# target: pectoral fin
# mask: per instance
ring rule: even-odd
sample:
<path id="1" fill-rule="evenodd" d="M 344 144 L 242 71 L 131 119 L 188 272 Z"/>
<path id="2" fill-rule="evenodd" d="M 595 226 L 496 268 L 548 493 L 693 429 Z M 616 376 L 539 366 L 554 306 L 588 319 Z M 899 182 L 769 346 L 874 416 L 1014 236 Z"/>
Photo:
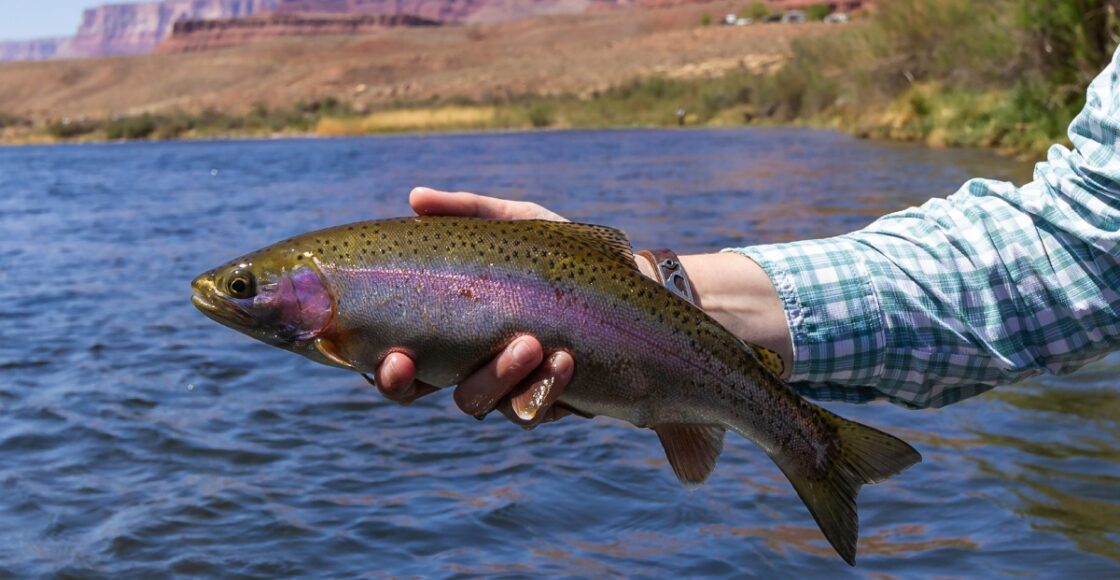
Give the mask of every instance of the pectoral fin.
<path id="1" fill-rule="evenodd" d="M 314 346 L 319 353 L 326 358 L 337 365 L 348 369 L 355 370 L 353 363 L 348 360 L 341 354 L 341 350 L 335 342 L 325 338 L 319 338 L 314 341 Z"/>
<path id="2" fill-rule="evenodd" d="M 667 458 L 675 474 L 682 483 L 691 484 L 702 483 L 712 472 L 722 451 L 725 431 L 724 427 L 713 425 L 681 424 L 662 424 L 654 427 L 664 448 Z"/>

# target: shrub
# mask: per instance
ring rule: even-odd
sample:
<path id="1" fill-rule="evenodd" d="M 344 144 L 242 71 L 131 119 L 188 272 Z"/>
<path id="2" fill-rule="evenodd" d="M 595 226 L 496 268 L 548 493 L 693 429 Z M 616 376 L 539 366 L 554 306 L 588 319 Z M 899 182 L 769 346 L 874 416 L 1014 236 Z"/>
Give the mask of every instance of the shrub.
<path id="1" fill-rule="evenodd" d="M 762 2 L 753 2 L 745 8 L 739 13 L 739 18 L 749 18 L 757 22 L 761 21 L 770 15 L 770 10 L 768 5 Z"/>
<path id="2" fill-rule="evenodd" d="M 832 8 L 826 4 L 815 4 L 808 7 L 805 12 L 807 20 L 816 21 L 821 21 L 832 13 Z"/>
<path id="3" fill-rule="evenodd" d="M 197 122 L 195 118 L 181 112 L 176 112 L 167 117 L 162 117 L 157 120 L 157 126 L 155 132 L 150 136 L 155 139 L 162 140 L 178 139 L 195 128 Z"/>
<path id="4" fill-rule="evenodd" d="M 528 112 L 528 119 L 532 126 L 536 128 L 542 128 L 550 126 L 553 124 L 552 112 L 551 108 L 546 105 L 538 103 L 531 106 Z"/>
<path id="5" fill-rule="evenodd" d="M 713 16 L 709 13 L 703 13 L 700 19 L 700 26 L 709 26 L 712 24 Z"/>
<path id="6" fill-rule="evenodd" d="M 78 119 L 73 119 L 65 118 L 57 121 L 52 121 L 47 124 L 47 132 L 53 137 L 59 139 L 70 139 L 85 135 L 92 133 L 98 129 L 99 125 L 96 121 L 84 118 Z"/>
<path id="7" fill-rule="evenodd" d="M 130 140 L 146 139 L 156 132 L 157 126 L 156 119 L 151 115 L 146 113 L 142 115 L 133 117 L 124 117 L 112 120 L 105 126 L 106 137 L 111 140 L 119 140 L 123 139 Z"/>
<path id="8" fill-rule="evenodd" d="M 654 99 L 660 99 L 679 94 L 679 90 L 673 85 L 672 81 L 660 76 L 655 76 L 645 80 L 639 85 L 638 90 L 640 93 Z"/>
<path id="9" fill-rule="evenodd" d="M 1056 100 L 1066 104 L 1074 102 L 1079 104 L 1084 95 L 1084 89 L 1092 79 L 1108 62 L 1120 38 L 1120 17 L 1117 0 L 1019 0 L 1019 26 L 1026 31 L 1029 41 L 1023 44 L 1029 64 L 1040 70 L 1046 80 L 1052 84 Z"/>
<path id="10" fill-rule="evenodd" d="M 24 126 L 29 125 L 27 121 L 18 117 L 1 112 L 0 113 L 0 129 L 4 129 L 10 127 Z"/>

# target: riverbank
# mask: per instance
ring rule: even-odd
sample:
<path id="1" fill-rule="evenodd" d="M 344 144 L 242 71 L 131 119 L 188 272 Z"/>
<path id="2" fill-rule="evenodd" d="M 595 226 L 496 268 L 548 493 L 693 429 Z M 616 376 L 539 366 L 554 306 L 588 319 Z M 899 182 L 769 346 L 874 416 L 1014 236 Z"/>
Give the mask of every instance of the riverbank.
<path id="1" fill-rule="evenodd" d="M 1065 116 L 1041 115 L 1033 122 L 1022 121 L 1015 109 L 1019 105 L 1008 91 L 959 91 L 934 83 L 918 84 L 882 106 L 835 106 L 803 115 L 785 115 L 755 98 L 759 85 L 769 80 L 740 72 L 713 79 L 683 81 L 656 77 L 635 81 L 591 96 L 563 95 L 545 98 L 528 95 L 499 102 L 435 101 L 419 104 L 400 104 L 362 114 L 333 99 L 272 109 L 260 104 L 246 115 L 230 115 L 211 110 L 196 113 L 146 114 L 108 119 L 77 118 L 38 123 L 14 119 L 0 122 L 0 143 L 11 144 L 272 137 L 345 136 L 404 133 L 553 129 L 592 129 L 646 127 L 716 127 L 794 125 L 837 129 L 867 138 L 920 142 L 931 147 L 981 147 L 1019 156 L 1039 156 L 1052 143 L 1065 141 Z"/>
<path id="2" fill-rule="evenodd" d="M 1020 156 L 1038 156 L 1052 143 L 1066 141 L 1066 126 L 1083 104 L 1086 85 L 1106 63 L 1120 37 L 1120 25 L 1103 0 L 989 0 L 894 0 L 882 4 L 873 16 L 847 25 L 801 24 L 758 24 L 750 26 L 704 26 L 706 10 L 730 10 L 734 5 L 602 15 L 441 32 L 440 45 L 427 31 L 393 32 L 378 40 L 386 49 L 369 57 L 369 41 L 320 39 L 246 47 L 209 56 L 179 55 L 97 63 L 83 77 L 100 79 L 79 99 L 54 98 L 60 104 L 26 116 L 0 115 L 0 141 L 8 143 L 241 137 L 334 136 L 416 132 L 693 126 L 800 125 L 840 129 L 864 137 L 922 142 L 933 147 L 985 147 Z M 334 85 L 350 87 L 373 67 L 380 71 L 381 85 L 361 83 L 339 94 L 320 96 L 308 87 L 308 77 L 328 71 Z M 33 70 L 59 82 L 79 74 L 75 64 L 49 63 Z M 104 113 L 104 103 L 135 98 L 139 114 Z M 127 80 L 152 77 L 154 84 L 133 92 L 127 83 L 103 84 L 113 73 Z M 156 71 L 164 67 L 199 76 L 187 89 L 178 76 L 164 82 Z M 0 68 L 0 78 L 30 84 L 10 69 Z M 215 57 L 227 66 L 220 78 L 211 76 Z M 252 82 L 229 76 L 228 70 L 240 68 Z M 642 27 L 630 26 L 629 18 L 641 18 Z M 63 82 L 68 95 L 78 90 Z"/>

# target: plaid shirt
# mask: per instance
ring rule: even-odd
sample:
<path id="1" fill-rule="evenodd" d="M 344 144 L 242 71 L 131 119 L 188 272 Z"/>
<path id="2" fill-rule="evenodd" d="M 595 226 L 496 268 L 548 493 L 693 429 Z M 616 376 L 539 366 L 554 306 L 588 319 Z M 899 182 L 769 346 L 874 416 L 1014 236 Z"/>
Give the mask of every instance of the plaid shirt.
<path id="1" fill-rule="evenodd" d="M 1066 374 L 1120 347 L 1120 72 L 1120 51 L 1108 67 L 1089 87 L 1087 104 L 1068 129 L 1074 151 L 1055 144 L 1046 161 L 1035 166 L 1034 181 L 1022 187 L 991 180 L 973 179 L 951 196 L 880 218 L 863 230 L 829 239 L 731 249 L 758 262 L 770 276 L 785 307 L 794 353 L 791 381 L 806 395 L 825 400 L 865 401 L 879 397 L 913 407 L 942 406 L 1045 371 Z"/>

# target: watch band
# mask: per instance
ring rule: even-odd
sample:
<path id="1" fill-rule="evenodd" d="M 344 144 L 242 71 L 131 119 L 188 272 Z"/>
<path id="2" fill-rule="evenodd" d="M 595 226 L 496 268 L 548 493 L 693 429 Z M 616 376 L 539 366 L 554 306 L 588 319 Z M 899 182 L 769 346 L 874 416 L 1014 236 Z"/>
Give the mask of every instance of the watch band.
<path id="1" fill-rule="evenodd" d="M 693 290 L 692 283 L 678 257 L 671 249 L 652 249 L 637 251 L 638 255 L 650 261 L 656 274 L 658 282 L 672 293 L 696 306 L 701 307 L 696 294 Z M 777 376 L 781 378 L 785 369 L 785 362 L 776 352 L 760 346 L 744 342 L 749 347 L 753 350 L 760 362 Z"/>
<path id="2" fill-rule="evenodd" d="M 666 249 L 639 250 L 638 254 L 651 262 L 657 275 L 658 281 L 672 293 L 695 305 L 700 306 L 692 289 L 691 282 L 679 260 L 678 256 L 672 250 Z"/>

